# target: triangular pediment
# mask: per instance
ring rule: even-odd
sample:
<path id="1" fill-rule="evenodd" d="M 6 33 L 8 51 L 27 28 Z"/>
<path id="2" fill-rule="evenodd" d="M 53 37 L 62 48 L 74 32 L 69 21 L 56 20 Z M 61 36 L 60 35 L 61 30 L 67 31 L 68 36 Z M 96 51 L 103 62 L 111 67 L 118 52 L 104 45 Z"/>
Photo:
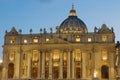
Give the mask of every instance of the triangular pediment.
<path id="1" fill-rule="evenodd" d="M 44 44 L 71 44 L 69 42 L 59 38 L 54 38 L 52 39 L 51 39 L 47 42 Z"/>

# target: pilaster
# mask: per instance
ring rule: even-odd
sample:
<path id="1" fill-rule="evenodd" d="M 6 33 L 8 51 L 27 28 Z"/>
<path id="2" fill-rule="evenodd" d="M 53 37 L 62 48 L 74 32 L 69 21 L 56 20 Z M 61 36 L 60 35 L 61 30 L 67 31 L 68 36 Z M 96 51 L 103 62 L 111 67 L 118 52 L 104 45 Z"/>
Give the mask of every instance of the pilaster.
<path id="1" fill-rule="evenodd" d="M 20 64 L 20 55 L 17 51 L 17 53 L 15 53 L 15 67 L 14 65 L 15 71 L 15 77 L 14 75 L 15 79 L 18 79 L 19 77 L 19 73 L 17 72 L 21 72 L 19 70 L 20 66 L 19 68 Z M 19 64 L 18 65 L 18 63 L 19 63 Z"/>

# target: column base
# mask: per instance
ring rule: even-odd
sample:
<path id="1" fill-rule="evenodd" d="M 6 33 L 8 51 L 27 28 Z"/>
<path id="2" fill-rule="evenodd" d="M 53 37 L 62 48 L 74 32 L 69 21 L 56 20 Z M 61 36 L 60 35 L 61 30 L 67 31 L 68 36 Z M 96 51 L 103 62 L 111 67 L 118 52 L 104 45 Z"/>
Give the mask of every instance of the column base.
<path id="1" fill-rule="evenodd" d="M 49 75 L 49 79 L 52 79 L 52 75 Z"/>
<path id="2" fill-rule="evenodd" d="M 45 79 L 45 74 L 42 74 L 41 78 L 44 79 Z"/>

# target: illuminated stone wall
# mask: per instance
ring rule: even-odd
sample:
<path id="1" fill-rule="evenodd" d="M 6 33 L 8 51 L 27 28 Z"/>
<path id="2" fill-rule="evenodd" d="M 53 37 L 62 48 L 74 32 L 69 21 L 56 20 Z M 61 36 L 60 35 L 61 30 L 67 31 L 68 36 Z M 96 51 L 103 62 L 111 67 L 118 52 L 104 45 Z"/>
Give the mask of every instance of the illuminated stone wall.
<path id="1" fill-rule="evenodd" d="M 73 6 L 70 16 L 57 28 L 56 27 L 56 32 L 52 32 L 52 27 L 49 34 L 46 30 L 47 29 L 40 29 L 40 33 L 33 33 L 31 28 L 29 34 L 22 34 L 22 30 L 17 31 L 14 27 L 8 32 L 6 31 L 4 39 L 3 52 L 3 73 L 2 80 L 15 80 L 36 79 L 72 79 L 74 80 L 79 79 L 83 79 L 90 80 L 93 78 L 99 78 L 100 80 L 104 79 L 115 80 L 116 75 L 115 70 L 115 41 L 115 35 L 112 27 L 110 30 L 104 23 L 99 29 L 95 27 L 93 32 L 88 32 L 86 26 L 83 21 L 80 20 L 77 16 Z"/>

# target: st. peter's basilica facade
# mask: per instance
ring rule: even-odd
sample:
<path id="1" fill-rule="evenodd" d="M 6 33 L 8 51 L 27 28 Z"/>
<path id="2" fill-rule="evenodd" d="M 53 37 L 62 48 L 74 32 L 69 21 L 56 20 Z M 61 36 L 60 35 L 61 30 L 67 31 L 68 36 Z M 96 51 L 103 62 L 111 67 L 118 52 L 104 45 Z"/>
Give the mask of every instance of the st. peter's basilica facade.
<path id="1" fill-rule="evenodd" d="M 50 28 L 50 32 L 48 33 L 44 27 L 44 29 L 40 29 L 40 33 L 32 33 L 32 29 L 30 29 L 30 33 L 28 34 L 22 34 L 22 30 L 17 31 L 14 27 L 8 33 L 7 30 L 4 37 L 3 54 L 3 74 L 2 79 L 5 80 L 44 80 L 48 79 L 55 80 L 59 79 L 62 80 L 92 80 L 93 78 L 97 78 L 100 80 L 115 80 L 116 75 L 115 64 L 115 57 L 116 53 L 115 48 L 115 36 L 113 28 L 107 28 L 109 27 L 105 24 L 102 25 L 101 28 L 94 27 L 94 32 L 88 32 L 88 30 L 86 24 L 80 19 L 77 16 L 77 15 L 73 5 L 68 18 L 63 21 L 60 25 L 60 26 L 56 27 L 56 31 L 54 33 L 52 28 Z"/>

